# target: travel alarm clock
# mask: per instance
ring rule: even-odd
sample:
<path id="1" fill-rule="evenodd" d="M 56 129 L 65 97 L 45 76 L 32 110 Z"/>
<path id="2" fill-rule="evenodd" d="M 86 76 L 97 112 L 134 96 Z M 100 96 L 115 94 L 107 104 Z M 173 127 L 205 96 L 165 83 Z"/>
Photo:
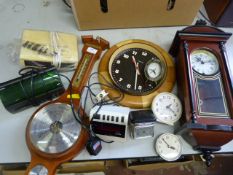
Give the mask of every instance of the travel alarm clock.
<path id="1" fill-rule="evenodd" d="M 156 120 L 154 115 L 152 111 L 150 110 L 140 110 L 138 111 L 132 111 L 129 113 L 130 127 L 130 134 L 132 138 L 137 139 L 142 138 L 153 137 L 154 135 L 154 127 Z"/>

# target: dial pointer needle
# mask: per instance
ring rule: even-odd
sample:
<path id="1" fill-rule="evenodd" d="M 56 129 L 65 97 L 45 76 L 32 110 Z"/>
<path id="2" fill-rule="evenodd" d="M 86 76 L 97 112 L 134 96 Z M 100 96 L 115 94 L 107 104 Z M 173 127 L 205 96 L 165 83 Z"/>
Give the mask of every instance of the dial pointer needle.
<path id="1" fill-rule="evenodd" d="M 174 147 L 169 145 L 164 138 L 162 139 L 167 146 L 167 147 L 172 149 L 175 150 L 175 148 Z"/>

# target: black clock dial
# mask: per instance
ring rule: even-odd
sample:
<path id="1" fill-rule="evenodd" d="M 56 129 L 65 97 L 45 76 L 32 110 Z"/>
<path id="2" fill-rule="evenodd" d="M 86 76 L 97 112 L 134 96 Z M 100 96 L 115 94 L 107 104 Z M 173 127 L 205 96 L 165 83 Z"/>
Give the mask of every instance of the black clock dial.
<path id="1" fill-rule="evenodd" d="M 147 62 L 152 59 L 158 59 L 156 55 L 149 51 L 145 49 L 141 48 L 130 48 L 122 51 L 115 56 L 109 66 L 110 70 L 110 73 L 113 80 L 117 87 L 118 87 L 122 90 L 130 94 L 137 95 L 144 95 L 149 93 L 155 90 L 158 86 L 159 82 L 154 82 L 149 80 L 145 77 L 144 70 Z"/>

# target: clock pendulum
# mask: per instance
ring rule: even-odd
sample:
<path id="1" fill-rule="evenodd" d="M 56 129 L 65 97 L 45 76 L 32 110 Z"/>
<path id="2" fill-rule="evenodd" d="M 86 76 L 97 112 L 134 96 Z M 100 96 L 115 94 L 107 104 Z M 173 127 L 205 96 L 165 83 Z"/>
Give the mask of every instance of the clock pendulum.
<path id="1" fill-rule="evenodd" d="M 175 80 L 175 70 L 173 61 L 169 54 L 160 47 L 150 42 L 142 40 L 138 40 L 129 40 L 123 41 L 117 44 L 110 48 L 108 52 L 105 53 L 99 65 L 99 70 L 98 70 L 100 74 L 99 79 L 100 83 L 106 83 L 103 77 L 108 81 L 112 82 L 120 91 L 124 92 L 124 96 L 123 100 L 119 102 L 121 105 L 130 107 L 135 108 L 147 108 L 150 106 L 153 99 L 159 92 L 172 91 Z M 111 99 L 119 95 L 118 91 L 103 86 L 101 87 L 107 91 Z"/>
<path id="2" fill-rule="evenodd" d="M 29 166 L 26 171 L 26 175 L 38 174 L 49 175 L 55 175 L 56 168 L 62 163 L 72 159 L 75 155 L 81 151 L 85 145 L 88 138 L 88 131 L 81 126 L 88 123 L 84 119 L 79 116 L 79 123 L 75 118 L 73 112 L 76 113 L 78 109 L 80 101 L 81 92 L 87 81 L 90 73 L 94 64 L 100 56 L 102 51 L 109 47 L 109 43 L 101 38 L 93 39 L 93 36 L 83 36 L 82 40 L 84 44 L 82 57 L 72 78 L 70 86 L 72 87 L 72 95 L 69 88 L 64 94 L 54 101 L 52 101 L 43 105 L 33 113 L 27 125 L 26 132 L 26 141 L 31 154 L 31 161 Z M 71 99 L 72 97 L 74 112 L 72 109 Z"/>
<path id="3" fill-rule="evenodd" d="M 182 127 L 176 131 L 184 137 L 194 148 L 203 152 L 208 167 L 211 163 L 211 156 L 212 152 L 220 150 L 222 145 L 226 144 L 233 139 L 233 95 L 232 76 L 228 62 L 225 45 L 231 34 L 213 27 L 203 26 L 191 26 L 177 32 L 170 49 L 169 53 L 176 58 L 176 69 L 178 89 L 178 95 L 181 100 L 183 108 Z"/>

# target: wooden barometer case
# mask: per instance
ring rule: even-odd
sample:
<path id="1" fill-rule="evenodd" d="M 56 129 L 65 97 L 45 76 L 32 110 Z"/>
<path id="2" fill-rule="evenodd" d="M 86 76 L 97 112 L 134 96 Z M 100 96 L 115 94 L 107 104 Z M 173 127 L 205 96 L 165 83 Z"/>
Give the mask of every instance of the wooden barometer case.
<path id="1" fill-rule="evenodd" d="M 41 175 L 55 175 L 57 167 L 61 164 L 75 157 L 84 147 L 88 138 L 88 131 L 82 125 L 88 125 L 87 120 L 81 116 L 75 118 L 75 114 L 78 116 L 79 107 L 82 90 L 86 84 L 95 62 L 99 59 L 102 52 L 109 47 L 109 43 L 105 40 L 99 37 L 95 39 L 90 35 L 82 36 L 82 40 L 84 44 L 82 51 L 82 57 L 79 62 L 71 81 L 68 89 L 57 99 L 44 104 L 33 113 L 27 125 L 26 132 L 26 142 L 31 154 L 31 161 L 24 175 L 40 174 Z M 81 108 L 82 113 L 84 112 Z"/>
<path id="2" fill-rule="evenodd" d="M 233 139 L 233 89 L 232 74 L 229 65 L 225 47 L 225 44 L 232 34 L 228 33 L 213 27 L 205 26 L 191 26 L 177 32 L 174 39 L 169 52 L 176 59 L 176 69 L 178 89 L 178 96 L 180 97 L 183 107 L 183 116 L 181 120 L 181 126 L 177 131 L 180 135 L 192 145 L 194 149 L 199 150 L 203 152 L 203 158 L 205 159 L 208 166 L 211 164 L 211 156 L 212 152 L 220 150 L 222 145 L 226 144 Z"/>

